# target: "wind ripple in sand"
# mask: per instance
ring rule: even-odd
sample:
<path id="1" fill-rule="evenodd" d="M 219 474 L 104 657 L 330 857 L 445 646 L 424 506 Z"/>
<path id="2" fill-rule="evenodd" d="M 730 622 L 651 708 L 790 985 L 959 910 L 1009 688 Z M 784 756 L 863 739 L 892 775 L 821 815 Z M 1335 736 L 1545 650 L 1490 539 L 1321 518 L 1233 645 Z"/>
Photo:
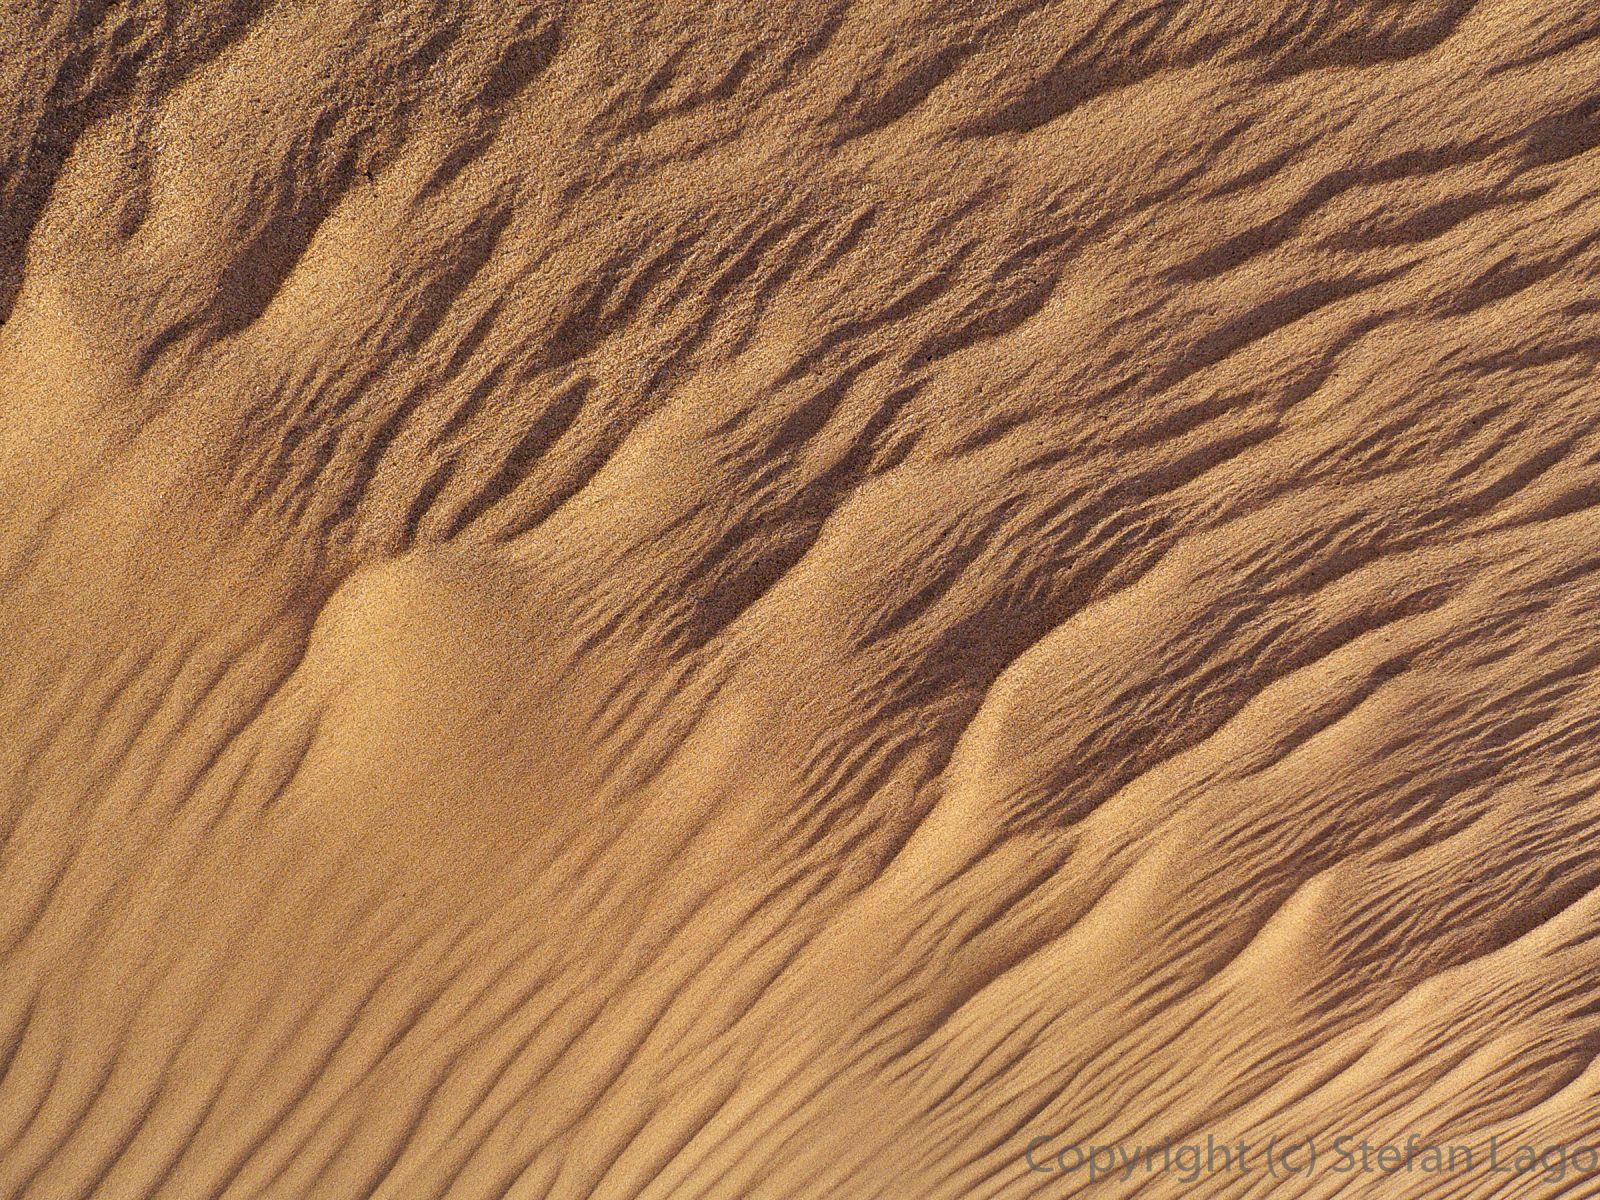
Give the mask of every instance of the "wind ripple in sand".
<path id="1" fill-rule="evenodd" d="M 1335 1171 L 1334 1140 L 1557 1149 L 1600 1140 L 1600 774 L 1592 759 L 1600 713 L 1600 293 L 1600 19 L 1558 0 L 801 4 L 169 3 L 64 1 L 0 17 L 4 163 L 0 170 L 0 656 L 0 1196 L 23 1198 L 629 1198 L 1591 1195 L 1594 1172 Z M 1322 1140 L 1320 1171 L 1058 1171 L 1066 1147 Z"/>

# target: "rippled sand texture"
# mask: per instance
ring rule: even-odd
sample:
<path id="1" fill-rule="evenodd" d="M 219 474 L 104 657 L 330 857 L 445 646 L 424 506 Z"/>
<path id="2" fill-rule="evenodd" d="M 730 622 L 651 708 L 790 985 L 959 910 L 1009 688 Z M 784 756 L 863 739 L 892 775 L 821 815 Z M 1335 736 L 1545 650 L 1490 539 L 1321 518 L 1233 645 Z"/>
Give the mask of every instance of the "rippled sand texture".
<path id="1" fill-rule="evenodd" d="M 513 1200 L 1594 1195 L 1595 1175 L 1551 1183 L 1491 1174 L 1099 1180 L 1028 1170 L 1026 1144 L 1309 1135 L 1549 1145 L 1600 1136 L 1600 133 L 1600 14 L 1574 0 L 802 0 L 725 4 L 9 0 L 0 77 L 0 1195 L 10 1200 L 266 1198 Z"/>

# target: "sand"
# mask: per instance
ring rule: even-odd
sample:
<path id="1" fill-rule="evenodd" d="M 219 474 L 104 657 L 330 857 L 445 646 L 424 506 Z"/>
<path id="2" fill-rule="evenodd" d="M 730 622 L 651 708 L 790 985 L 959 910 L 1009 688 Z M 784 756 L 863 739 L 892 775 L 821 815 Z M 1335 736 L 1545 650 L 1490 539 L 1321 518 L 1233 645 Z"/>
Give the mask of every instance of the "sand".
<path id="1" fill-rule="evenodd" d="M 15 0 L 0 6 L 0 1188 L 4 1200 L 956 1200 L 1025 1197 L 1503 1197 L 1600 1195 L 1600 892 L 1600 15 L 1573 0 L 778 0 L 757 4 Z M 1186 1146 L 1233 1151 L 1194 1168 Z"/>

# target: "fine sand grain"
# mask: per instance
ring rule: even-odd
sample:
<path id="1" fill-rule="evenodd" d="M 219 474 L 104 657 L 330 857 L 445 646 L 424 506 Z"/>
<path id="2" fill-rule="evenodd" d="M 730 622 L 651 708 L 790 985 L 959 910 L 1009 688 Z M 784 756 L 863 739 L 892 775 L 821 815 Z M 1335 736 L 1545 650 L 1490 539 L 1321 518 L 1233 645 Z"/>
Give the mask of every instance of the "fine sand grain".
<path id="1" fill-rule="evenodd" d="M 1010 1200 L 1022 1197 L 1518 1198 L 1599 1196 L 1600 1007 L 1600 10 L 1585 0 L 552 0 L 0 0 L 0 1200 Z"/>

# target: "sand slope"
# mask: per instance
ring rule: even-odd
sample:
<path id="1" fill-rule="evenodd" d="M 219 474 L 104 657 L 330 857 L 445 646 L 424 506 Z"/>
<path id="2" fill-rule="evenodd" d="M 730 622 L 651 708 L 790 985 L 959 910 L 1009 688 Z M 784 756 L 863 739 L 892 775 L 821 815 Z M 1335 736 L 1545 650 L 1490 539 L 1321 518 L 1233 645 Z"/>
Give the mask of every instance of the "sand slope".
<path id="1" fill-rule="evenodd" d="M 1311 1138 L 1550 1146 L 1600 1140 L 1600 638 L 1600 16 L 1569 0 L 888 0 L 730 5 L 9 0 L 0 10 L 0 1198 L 762 1200 L 1064 1196 L 1590 1196 L 1600 1175 L 1225 1170 L 1106 1178 L 1029 1169 L 1025 1148 Z"/>

